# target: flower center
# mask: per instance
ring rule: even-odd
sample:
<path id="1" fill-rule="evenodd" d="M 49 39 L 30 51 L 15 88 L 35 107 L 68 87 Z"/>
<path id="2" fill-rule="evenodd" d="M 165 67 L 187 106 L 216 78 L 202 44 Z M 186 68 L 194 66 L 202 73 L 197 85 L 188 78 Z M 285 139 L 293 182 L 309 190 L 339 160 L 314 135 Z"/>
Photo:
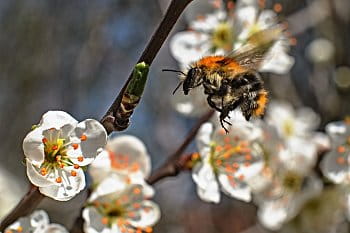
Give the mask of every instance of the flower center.
<path id="1" fill-rule="evenodd" d="M 233 47 L 234 35 L 232 27 L 229 23 L 225 22 L 218 24 L 217 28 L 214 31 L 212 35 L 212 44 L 213 50 L 220 49 L 218 48 L 223 49 L 227 51 L 231 51 Z"/>
<path id="2" fill-rule="evenodd" d="M 289 191 L 296 192 L 300 190 L 302 185 L 302 177 L 300 177 L 300 175 L 294 172 L 287 172 L 284 177 L 282 183 L 283 187 Z"/>
<path id="3" fill-rule="evenodd" d="M 294 128 L 294 123 L 291 119 L 287 119 L 287 121 L 286 119 L 283 125 L 283 132 L 285 136 L 289 137 L 293 135 L 294 134 L 295 126 Z"/>
<path id="4" fill-rule="evenodd" d="M 252 159 L 251 150 L 249 142 L 235 138 L 228 136 L 223 136 L 223 143 L 220 144 L 215 142 L 212 143 L 210 156 L 209 158 L 209 162 L 213 168 L 215 173 L 217 173 L 221 170 L 223 172 L 232 174 L 236 172 L 241 166 L 247 167 L 251 165 Z"/>

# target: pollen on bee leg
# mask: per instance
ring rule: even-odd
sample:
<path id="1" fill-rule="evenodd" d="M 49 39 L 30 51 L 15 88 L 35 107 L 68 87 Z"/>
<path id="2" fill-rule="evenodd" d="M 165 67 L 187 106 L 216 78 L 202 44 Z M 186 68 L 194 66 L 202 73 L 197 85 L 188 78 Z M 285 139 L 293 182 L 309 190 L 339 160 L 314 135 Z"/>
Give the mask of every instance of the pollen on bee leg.
<path id="1" fill-rule="evenodd" d="M 336 160 L 336 162 L 340 165 L 346 164 L 345 163 L 345 158 L 343 157 L 338 157 Z"/>
<path id="2" fill-rule="evenodd" d="M 57 177 L 55 181 L 58 183 L 62 183 L 62 178 L 61 177 Z"/>

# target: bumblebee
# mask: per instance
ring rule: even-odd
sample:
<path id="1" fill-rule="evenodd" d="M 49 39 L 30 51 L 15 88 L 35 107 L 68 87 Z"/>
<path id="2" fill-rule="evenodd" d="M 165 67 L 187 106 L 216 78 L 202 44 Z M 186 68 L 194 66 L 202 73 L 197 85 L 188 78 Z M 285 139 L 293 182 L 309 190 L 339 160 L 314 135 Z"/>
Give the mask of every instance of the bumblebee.
<path id="1" fill-rule="evenodd" d="M 173 70 L 163 70 L 166 71 L 173 71 L 182 73 L 183 77 L 181 81 L 174 91 L 175 92 L 182 85 L 184 94 L 187 95 L 191 89 L 198 87 L 202 85 L 204 88 L 204 92 L 207 96 L 207 101 L 210 107 L 220 112 L 220 123 L 227 133 L 227 129 L 223 123 L 231 124 L 226 119 L 229 115 L 229 113 L 239 107 L 247 121 L 253 116 L 259 117 L 263 116 L 268 99 L 268 93 L 264 88 L 264 83 L 258 71 L 260 65 L 268 51 L 279 37 L 281 29 L 266 29 L 256 33 L 249 37 L 246 44 L 239 49 L 234 51 L 230 54 L 225 56 L 207 56 L 193 63 L 187 73 Z"/>

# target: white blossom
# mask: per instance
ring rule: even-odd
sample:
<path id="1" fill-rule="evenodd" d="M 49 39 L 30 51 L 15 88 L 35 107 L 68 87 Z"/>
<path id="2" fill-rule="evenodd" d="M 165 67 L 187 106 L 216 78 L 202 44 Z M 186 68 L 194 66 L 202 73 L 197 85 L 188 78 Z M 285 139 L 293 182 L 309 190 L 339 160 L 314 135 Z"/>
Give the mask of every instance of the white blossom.
<path id="1" fill-rule="evenodd" d="M 200 198 L 204 201 L 218 203 L 220 200 L 220 190 L 231 197 L 248 202 L 251 200 L 251 190 L 246 181 L 255 176 L 263 168 L 262 150 L 259 144 L 255 142 L 261 133 L 259 129 L 246 122 L 248 124 L 235 124 L 229 128 L 230 132 L 227 136 L 225 132 L 221 127 L 217 129 L 213 129 L 213 124 L 207 123 L 202 126 L 197 136 L 197 145 L 199 152 L 198 162 L 194 165 L 192 173 L 193 180 L 197 185 L 197 192 Z"/>
<path id="2" fill-rule="evenodd" d="M 322 189 L 322 182 L 311 172 L 316 161 L 315 150 L 308 150 L 298 153 L 298 149 L 302 150 L 300 142 L 294 142 L 293 148 L 282 139 L 274 128 L 267 125 L 260 126 L 264 132 L 260 142 L 263 146 L 265 162 L 264 167 L 260 174 L 254 177 L 249 183 L 254 194 L 254 199 L 259 207 L 258 212 L 258 217 L 263 226 L 272 230 L 277 230 L 281 228 L 284 223 L 296 216 L 303 205 L 306 201 L 320 193 Z"/>
<path id="3" fill-rule="evenodd" d="M 153 189 L 148 186 L 145 180 L 149 176 L 151 169 L 151 164 L 150 157 L 144 144 L 141 140 L 134 136 L 128 135 L 122 135 L 108 140 L 105 148 L 89 167 L 89 172 L 95 183 L 100 183 L 104 179 L 114 173 L 120 173 L 129 177 L 129 182 L 135 184 L 140 184 L 144 186 L 144 193 L 148 196 L 153 196 Z"/>
<path id="4" fill-rule="evenodd" d="M 49 218 L 46 212 L 42 210 L 36 210 L 30 215 L 26 217 L 22 217 L 20 218 L 5 229 L 4 233 L 59 233 L 68 233 L 68 232 L 62 225 L 58 224 L 50 224 L 49 219 Z"/>
<path id="5" fill-rule="evenodd" d="M 158 205 L 147 199 L 143 192 L 143 186 L 136 184 L 129 184 L 127 176 L 118 173 L 114 173 L 101 182 L 91 195 L 89 199 L 89 203 L 83 211 L 83 217 L 85 221 L 84 228 L 86 233 L 96 233 L 101 232 L 105 233 L 128 232 L 138 233 L 145 232 L 152 232 L 152 226 L 160 219 L 160 211 Z"/>
<path id="6" fill-rule="evenodd" d="M 334 183 L 342 185 L 344 194 L 347 196 L 347 200 L 346 204 L 348 211 L 348 218 L 350 221 L 350 124 L 348 119 L 343 121 L 333 122 L 329 123 L 326 127 L 326 132 L 330 135 L 331 139 L 331 149 L 324 157 L 321 163 L 321 169 L 324 176 Z"/>
<path id="7" fill-rule="evenodd" d="M 174 35 L 170 43 L 170 50 L 174 58 L 179 62 L 179 66 L 181 70 L 187 70 L 192 63 L 205 56 L 212 55 L 221 55 L 230 54 L 234 49 L 238 49 L 247 43 L 249 37 L 253 34 L 260 31 L 271 28 L 279 28 L 282 26 L 278 24 L 277 16 L 272 10 L 260 10 L 256 1 L 241 4 L 237 4 L 234 14 L 228 14 L 221 8 L 217 9 L 213 12 L 197 19 L 189 23 L 191 30 L 180 32 Z M 263 72 L 270 72 L 278 74 L 283 74 L 288 73 L 294 63 L 294 58 L 288 55 L 289 49 L 289 45 L 286 38 L 282 34 L 271 48 L 267 54 L 259 70 Z M 192 91 L 189 96 L 181 97 L 177 97 L 173 104 L 176 110 L 183 114 L 191 116 L 197 116 L 202 114 L 207 108 L 203 100 L 205 99 L 202 88 L 196 88 L 200 91 Z"/>
<path id="8" fill-rule="evenodd" d="M 85 187 L 85 177 L 81 166 L 85 166 L 91 163 L 106 143 L 107 137 L 105 129 L 98 121 L 91 119 L 85 120 L 79 123 L 68 114 L 62 111 L 49 111 L 43 115 L 41 120 L 34 130 L 28 133 L 23 142 L 23 149 L 26 157 L 27 173 L 28 178 L 34 185 L 38 186 L 41 193 L 56 200 L 62 201 L 66 201 L 72 198 Z"/>

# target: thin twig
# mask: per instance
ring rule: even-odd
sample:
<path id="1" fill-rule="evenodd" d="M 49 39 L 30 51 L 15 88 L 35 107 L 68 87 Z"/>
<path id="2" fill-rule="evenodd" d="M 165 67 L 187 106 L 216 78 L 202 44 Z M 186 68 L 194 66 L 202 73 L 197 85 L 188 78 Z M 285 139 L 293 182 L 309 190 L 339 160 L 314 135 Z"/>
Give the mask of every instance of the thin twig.
<path id="1" fill-rule="evenodd" d="M 181 14 L 189 3 L 194 0 L 172 0 L 165 15 L 157 29 L 153 35 L 150 41 L 143 52 L 137 63 L 144 62 L 149 65 L 151 65 L 155 57 Z M 10 213 L 1 223 L 0 227 L 0 231 L 3 232 L 6 228 L 10 224 L 20 217 L 29 214 L 41 201 L 45 196 L 40 193 L 37 187 L 33 186 L 17 205 Z M 111 106 L 101 121 L 105 128 L 109 135 L 112 131 L 116 131 L 115 122 L 115 115 L 120 106 L 122 97 L 132 77 L 133 72 L 132 70 L 130 75 L 126 82 Z M 81 232 L 83 227 L 76 227 L 72 232 L 77 232 L 78 228 Z"/>
<path id="2" fill-rule="evenodd" d="M 32 212 L 45 196 L 43 195 L 39 192 L 39 188 L 35 186 L 30 186 L 29 190 L 17 205 L 12 211 L 11 213 L 4 218 L 0 225 L 0 232 L 4 232 L 7 226 L 8 226 L 18 219 L 19 217 L 24 216 Z"/>
<path id="3" fill-rule="evenodd" d="M 158 27 L 138 61 L 137 63 L 144 62 L 148 65 L 151 65 L 154 59 L 179 17 L 189 3 L 194 0 L 172 0 L 168 8 L 166 13 Z M 117 111 L 120 107 L 123 94 L 125 92 L 126 88 L 132 77 L 132 72 L 118 95 L 104 116 L 101 121 L 108 133 L 115 131 L 120 131 L 116 125 L 115 120 Z"/>
<path id="4" fill-rule="evenodd" d="M 202 124 L 206 122 L 211 118 L 215 111 L 214 110 L 210 110 L 209 112 L 202 116 L 196 124 L 191 130 L 183 142 L 178 148 L 168 159 L 164 164 L 160 167 L 148 178 L 147 182 L 152 185 L 161 179 L 167 177 L 172 176 L 176 176 L 184 167 L 186 159 L 186 155 L 185 157 L 181 157 L 184 151 L 187 147 L 192 141 L 198 132 Z"/>

